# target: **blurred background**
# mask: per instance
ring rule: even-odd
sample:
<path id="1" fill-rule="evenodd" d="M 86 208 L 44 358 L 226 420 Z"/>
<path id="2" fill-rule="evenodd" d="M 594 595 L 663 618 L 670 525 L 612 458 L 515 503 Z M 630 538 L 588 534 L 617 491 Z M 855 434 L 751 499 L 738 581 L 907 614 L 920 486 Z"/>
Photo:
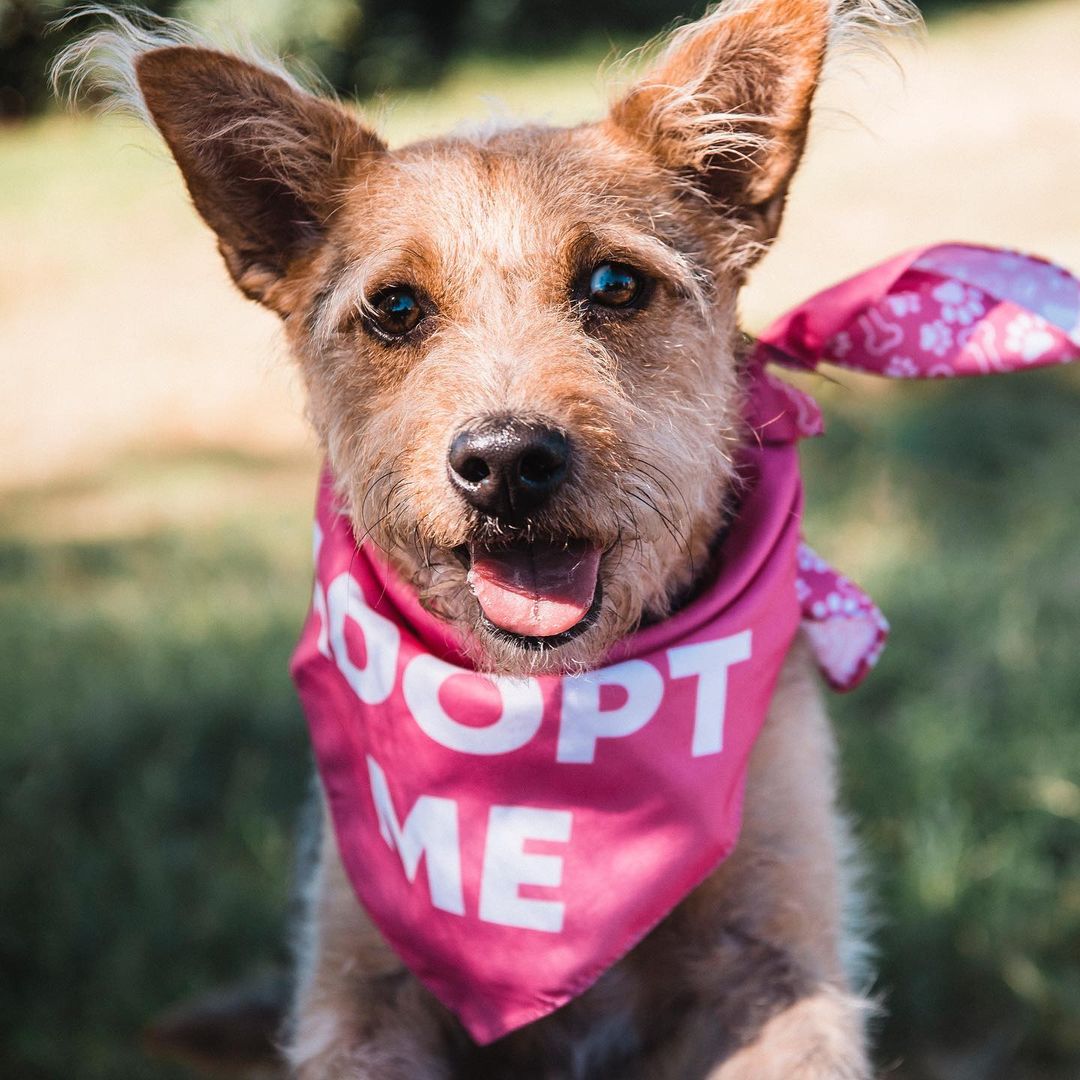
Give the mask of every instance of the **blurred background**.
<path id="1" fill-rule="evenodd" d="M 298 812 L 310 784 L 305 732 L 285 667 L 309 599 L 310 515 L 318 458 L 301 420 L 302 401 L 271 317 L 236 295 L 162 148 L 130 121 L 61 114 L 48 99 L 43 70 L 66 36 L 42 31 L 65 7 L 47 0 L 0 0 L 0 657 L 0 1075 L 12 1080 L 180 1078 L 191 1074 L 143 1055 L 145 1023 L 174 1002 L 282 964 Z M 813 387 L 826 407 L 830 436 L 806 448 L 810 542 L 871 590 L 894 624 L 893 643 L 862 691 L 833 703 L 841 734 L 845 796 L 856 816 L 877 913 L 882 1060 L 888 1076 L 912 1080 L 1076 1080 L 1080 1057 L 1080 368 L 954 385 L 890 385 L 842 373 Z M 743 307 L 750 330 L 832 281 L 914 244 L 958 238 L 1034 250 L 1080 271 L 1080 2 L 928 4 L 929 42 L 897 48 L 903 75 L 885 65 L 836 73 L 824 92 L 815 136 L 780 241 L 755 274 Z M 674 0 L 625 0 L 619 4 L 510 0 L 192 0 L 149 5 L 206 24 L 233 25 L 322 73 L 399 142 L 498 111 L 563 122 L 598 115 L 607 94 L 597 66 L 689 9 Z"/>

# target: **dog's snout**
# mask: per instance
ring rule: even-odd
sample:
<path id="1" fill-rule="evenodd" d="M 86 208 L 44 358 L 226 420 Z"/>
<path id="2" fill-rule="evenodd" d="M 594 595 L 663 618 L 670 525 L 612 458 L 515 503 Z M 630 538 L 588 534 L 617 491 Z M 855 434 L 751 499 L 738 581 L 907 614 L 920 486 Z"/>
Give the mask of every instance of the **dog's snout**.
<path id="1" fill-rule="evenodd" d="M 468 502 L 484 514 L 495 517 L 522 516 L 538 509 L 558 490 L 567 476 L 571 454 L 571 445 L 565 434 L 550 426 L 505 418 L 481 424 L 472 429 L 459 432 L 450 445 L 448 458 L 450 479 Z"/>

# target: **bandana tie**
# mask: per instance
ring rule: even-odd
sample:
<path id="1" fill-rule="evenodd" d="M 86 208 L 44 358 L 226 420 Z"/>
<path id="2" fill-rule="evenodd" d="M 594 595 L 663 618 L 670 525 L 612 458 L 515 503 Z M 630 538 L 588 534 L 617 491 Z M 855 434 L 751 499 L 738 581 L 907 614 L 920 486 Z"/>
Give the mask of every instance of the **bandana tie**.
<path id="1" fill-rule="evenodd" d="M 797 440 L 824 431 L 816 402 L 766 370 L 767 363 L 812 370 L 822 360 L 895 378 L 945 378 L 1065 363 L 1080 357 L 1080 282 L 1061 269 L 1031 257 L 972 246 L 947 245 L 910 252 L 819 294 L 778 320 L 762 335 L 751 357 L 749 418 L 756 439 L 746 451 L 747 488 L 710 587 L 684 610 L 619 642 L 601 668 L 578 675 L 514 678 L 476 673 L 453 630 L 423 609 L 414 592 L 369 544 L 358 545 L 325 475 L 317 504 L 314 601 L 292 663 L 346 873 L 374 923 L 405 963 L 482 1045 L 549 1013 L 587 989 L 729 855 L 739 836 L 746 768 L 787 652 L 801 624 L 830 686 L 849 691 L 866 676 L 884 647 L 888 626 L 873 601 L 803 544 Z"/>

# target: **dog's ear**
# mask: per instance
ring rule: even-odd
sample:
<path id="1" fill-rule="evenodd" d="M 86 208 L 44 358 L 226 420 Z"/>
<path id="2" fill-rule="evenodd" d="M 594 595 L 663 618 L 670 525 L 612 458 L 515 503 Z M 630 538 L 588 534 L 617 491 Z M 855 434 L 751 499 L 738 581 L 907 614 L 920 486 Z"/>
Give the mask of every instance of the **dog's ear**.
<path id="1" fill-rule="evenodd" d="M 196 208 L 216 233 L 227 267 L 243 293 L 283 312 L 280 284 L 294 263 L 317 248 L 348 179 L 364 158 L 384 152 L 386 146 L 342 106 L 303 91 L 285 77 L 228 54 L 193 46 L 184 45 L 148 50 L 135 59 L 135 76 L 147 109 L 179 165 Z"/>
<path id="2" fill-rule="evenodd" d="M 654 69 L 613 106 L 611 121 L 624 133 L 645 145 L 660 163 L 714 199 L 718 206 L 752 223 L 757 240 L 771 239 L 778 229 L 786 192 L 804 149 L 812 101 L 823 66 L 834 4 L 827 0 L 737 0 L 674 32 Z"/>

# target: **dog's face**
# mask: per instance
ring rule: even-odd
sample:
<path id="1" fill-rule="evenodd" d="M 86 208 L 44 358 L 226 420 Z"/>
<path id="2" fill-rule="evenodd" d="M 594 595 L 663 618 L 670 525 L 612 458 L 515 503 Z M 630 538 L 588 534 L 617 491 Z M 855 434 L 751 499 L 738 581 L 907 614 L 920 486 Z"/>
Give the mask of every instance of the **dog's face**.
<path id="1" fill-rule="evenodd" d="M 733 312 L 737 278 L 715 213 L 666 184 L 645 153 L 610 130 L 583 128 L 572 131 L 513 131 L 476 142 L 452 141 L 402 150 L 375 161 L 343 205 L 343 219 L 293 342 L 305 364 L 316 418 L 359 529 L 392 558 L 432 610 L 463 628 L 482 662 L 506 671 L 593 661 L 646 612 L 660 613 L 705 563 L 728 485 L 738 428 Z"/>
<path id="2" fill-rule="evenodd" d="M 653 72 L 629 90 L 601 122 L 572 129 L 524 128 L 391 149 L 344 108 L 303 92 L 275 74 L 222 54 L 189 46 L 146 50 L 134 62 L 142 97 L 183 170 L 195 204 L 217 233 L 228 267 L 243 291 L 280 313 L 309 388 L 312 415 L 360 537 L 381 548 L 431 609 L 460 628 L 481 665 L 512 673 L 590 665 L 642 619 L 664 616 L 704 573 L 734 487 L 741 414 L 736 297 L 746 269 L 776 232 L 787 186 L 799 160 L 836 3 L 825 0 L 764 0 L 730 6 L 676 33 Z"/>

